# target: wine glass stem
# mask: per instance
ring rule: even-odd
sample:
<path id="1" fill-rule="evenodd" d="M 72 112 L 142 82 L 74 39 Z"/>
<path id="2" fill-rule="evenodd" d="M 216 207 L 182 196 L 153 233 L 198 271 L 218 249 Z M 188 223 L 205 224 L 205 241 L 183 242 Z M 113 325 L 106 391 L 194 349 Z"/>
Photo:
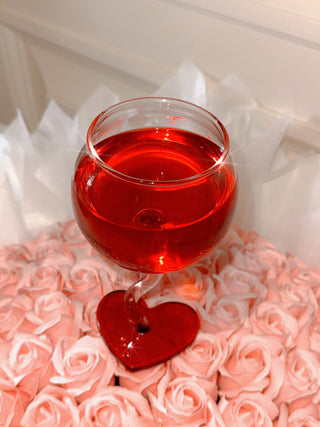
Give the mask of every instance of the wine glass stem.
<path id="1" fill-rule="evenodd" d="M 132 285 L 126 290 L 124 300 L 126 306 L 126 310 L 129 322 L 135 325 L 139 332 L 147 332 L 149 328 L 148 320 L 146 314 L 146 307 L 143 296 L 150 291 L 160 283 L 161 275 L 159 274 L 148 274 L 137 282 Z"/>

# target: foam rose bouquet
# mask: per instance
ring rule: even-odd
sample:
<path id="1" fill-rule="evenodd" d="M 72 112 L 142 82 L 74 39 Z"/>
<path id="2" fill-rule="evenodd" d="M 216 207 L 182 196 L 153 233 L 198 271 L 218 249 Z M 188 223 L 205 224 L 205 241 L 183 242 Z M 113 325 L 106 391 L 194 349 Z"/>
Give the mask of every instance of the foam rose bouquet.
<path id="1" fill-rule="evenodd" d="M 74 221 L 62 223 L 52 232 L 41 233 L 35 240 L 5 247 L 0 253 L 0 424 L 6 426 L 134 426 L 158 426 L 219 427 L 238 426 L 255 427 L 320 425 L 320 312 L 318 303 L 320 296 L 320 272 L 288 254 L 284 255 L 267 241 L 255 233 L 246 233 L 234 226 L 214 253 L 195 266 L 182 272 L 165 275 L 161 284 L 161 298 L 187 301 L 198 311 L 201 326 L 198 335 L 190 346 L 167 362 L 133 373 L 121 365 L 110 352 L 99 335 L 96 323 L 97 303 L 106 291 L 128 287 L 137 277 L 100 258 L 84 239 Z"/>

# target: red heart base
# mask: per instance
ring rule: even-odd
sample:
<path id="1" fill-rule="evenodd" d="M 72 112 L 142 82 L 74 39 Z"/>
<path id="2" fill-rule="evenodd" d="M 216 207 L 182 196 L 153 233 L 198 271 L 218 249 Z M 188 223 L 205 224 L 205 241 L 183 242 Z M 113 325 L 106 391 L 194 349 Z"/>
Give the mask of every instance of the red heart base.
<path id="1" fill-rule="evenodd" d="M 195 311 L 189 306 L 185 304 L 177 302 L 170 302 L 164 303 L 152 308 L 148 308 L 146 304 L 142 300 L 144 314 L 148 321 L 148 328 L 144 330 L 139 330 L 137 326 L 129 322 L 127 316 L 126 307 L 124 300 L 125 291 L 115 291 L 106 295 L 100 302 L 97 309 L 97 318 L 98 324 L 101 334 L 112 353 L 124 364 L 126 368 L 133 371 L 147 368 L 165 361 L 177 354 L 187 347 L 194 339 L 199 329 L 199 319 Z"/>

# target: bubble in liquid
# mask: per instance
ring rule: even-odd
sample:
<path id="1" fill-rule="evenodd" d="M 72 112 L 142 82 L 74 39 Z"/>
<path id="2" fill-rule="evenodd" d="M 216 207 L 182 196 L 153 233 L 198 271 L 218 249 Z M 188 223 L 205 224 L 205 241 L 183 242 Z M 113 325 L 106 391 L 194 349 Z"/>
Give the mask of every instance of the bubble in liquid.
<path id="1" fill-rule="evenodd" d="M 146 208 L 139 211 L 135 217 L 135 220 L 145 227 L 150 228 L 160 228 L 161 225 L 165 223 L 165 219 L 163 214 L 160 210 L 154 209 L 150 209 Z"/>

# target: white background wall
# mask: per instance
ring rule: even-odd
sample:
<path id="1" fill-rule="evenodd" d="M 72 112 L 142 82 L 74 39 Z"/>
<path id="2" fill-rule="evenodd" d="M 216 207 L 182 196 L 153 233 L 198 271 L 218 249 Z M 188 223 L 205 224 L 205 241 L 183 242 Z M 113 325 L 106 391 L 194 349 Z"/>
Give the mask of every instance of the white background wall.
<path id="1" fill-rule="evenodd" d="M 288 137 L 320 147 L 320 2 L 316 0 L 116 0 L 0 0 L 0 123 L 8 123 L 15 115 L 16 108 L 20 108 L 30 128 L 35 127 L 49 98 L 54 98 L 68 113 L 73 114 L 100 83 L 104 83 L 124 98 L 147 95 L 173 73 L 185 58 L 189 58 L 214 81 L 219 80 L 232 72 L 236 73 L 259 102 L 267 108 L 291 114 L 293 118 Z"/>

